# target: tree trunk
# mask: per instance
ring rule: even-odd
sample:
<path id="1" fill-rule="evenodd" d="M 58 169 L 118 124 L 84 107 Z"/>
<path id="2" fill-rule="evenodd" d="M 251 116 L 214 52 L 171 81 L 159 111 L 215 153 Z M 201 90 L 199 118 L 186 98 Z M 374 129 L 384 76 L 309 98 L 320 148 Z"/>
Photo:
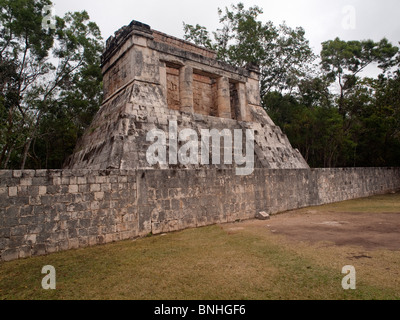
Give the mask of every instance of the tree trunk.
<path id="1" fill-rule="evenodd" d="M 26 161 L 28 152 L 31 144 L 32 139 L 30 138 L 29 137 L 24 146 L 23 156 L 23 160 L 22 161 L 20 170 L 24 170 L 25 168 Z"/>
<path id="2" fill-rule="evenodd" d="M 42 115 L 42 111 L 40 111 L 35 122 L 35 125 L 32 132 L 31 133 L 27 138 L 27 140 L 24 147 L 23 155 L 23 159 L 21 165 L 21 170 L 24 170 L 25 168 L 26 161 L 27 157 L 31 144 L 35 137 L 41 120 Z M 45 100 L 43 101 L 46 101 L 46 97 Z"/>
<path id="3" fill-rule="evenodd" d="M 340 73 L 339 76 L 339 80 L 340 92 L 340 96 L 339 100 L 338 107 L 339 114 L 343 116 L 343 118 L 345 118 L 344 105 L 344 85 L 342 83 L 342 77 Z"/>
<path id="4" fill-rule="evenodd" d="M 2 152 L 0 156 L 0 166 L 2 166 L 4 157 L 5 157 L 7 150 L 9 146 L 8 142 L 7 144 L 4 145 Z M 6 163 L 4 166 L 5 169 L 6 165 Z"/>
<path id="5" fill-rule="evenodd" d="M 12 146 L 8 152 L 6 159 L 4 163 L 4 169 L 8 169 L 7 168 L 10 158 L 12 151 L 13 153 L 13 148 Z"/>

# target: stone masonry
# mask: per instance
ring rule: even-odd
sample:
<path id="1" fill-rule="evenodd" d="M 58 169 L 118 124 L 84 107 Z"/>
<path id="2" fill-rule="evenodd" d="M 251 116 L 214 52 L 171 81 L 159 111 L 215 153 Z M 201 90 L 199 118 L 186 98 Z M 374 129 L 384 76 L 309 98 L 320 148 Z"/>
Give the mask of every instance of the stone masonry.
<path id="1" fill-rule="evenodd" d="M 249 176 L 236 176 L 233 169 L 219 170 L 200 169 L 196 170 L 177 170 L 173 169 L 159 170 L 74 170 L 0 171 L 0 261 L 6 261 L 106 243 L 188 228 L 254 218 L 259 211 L 271 214 L 288 210 L 368 196 L 400 189 L 400 168 L 350 168 L 346 169 L 289 169 L 285 170 L 257 169 Z"/>
<path id="2" fill-rule="evenodd" d="M 130 25 L 122 28 L 107 41 L 107 46 L 102 58 L 102 66 L 104 81 L 104 102 L 90 127 L 78 144 L 74 154 L 67 162 L 65 167 L 69 169 L 121 169 L 125 170 L 140 169 L 156 169 L 160 166 L 150 166 L 146 158 L 146 152 L 151 143 L 146 140 L 146 133 L 155 128 L 168 132 L 169 121 L 177 121 L 179 131 L 183 129 L 194 129 L 199 135 L 202 129 L 232 130 L 239 129 L 250 129 L 254 132 L 255 142 L 255 168 L 288 169 L 304 169 L 309 167 L 298 150 L 293 149 L 290 143 L 279 127 L 275 125 L 261 106 L 260 97 L 258 68 L 251 66 L 245 69 L 233 67 L 216 59 L 216 53 L 184 41 L 153 30 L 148 26 L 133 20 Z M 182 165 L 176 166 L 164 165 L 161 169 L 174 168 L 198 169 L 202 165 Z M 235 165 L 215 165 L 215 168 L 226 169 Z"/>

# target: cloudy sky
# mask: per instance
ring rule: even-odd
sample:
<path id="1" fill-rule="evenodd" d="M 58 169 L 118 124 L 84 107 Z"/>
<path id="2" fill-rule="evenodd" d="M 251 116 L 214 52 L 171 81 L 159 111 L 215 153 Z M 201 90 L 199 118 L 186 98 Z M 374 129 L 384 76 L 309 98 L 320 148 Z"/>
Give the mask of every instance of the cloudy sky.
<path id="1" fill-rule="evenodd" d="M 264 9 L 264 14 L 259 18 L 264 21 L 271 21 L 277 25 L 284 21 L 291 27 L 301 26 L 305 29 L 306 35 L 315 51 L 319 54 L 321 42 L 339 37 L 344 40 L 355 40 L 372 39 L 377 41 L 385 37 L 397 46 L 400 39 L 400 0 L 271 0 L 242 0 L 246 7 L 257 5 Z M 92 20 L 99 25 L 104 39 L 106 39 L 122 26 L 129 24 L 131 20 L 138 20 L 151 26 L 152 28 L 183 39 L 183 31 L 182 22 L 193 24 L 199 23 L 212 31 L 218 28 L 218 8 L 222 8 L 241 1 L 229 0 L 107 0 L 53 0 L 55 12 L 58 16 L 63 16 L 65 12 L 87 10 Z"/>

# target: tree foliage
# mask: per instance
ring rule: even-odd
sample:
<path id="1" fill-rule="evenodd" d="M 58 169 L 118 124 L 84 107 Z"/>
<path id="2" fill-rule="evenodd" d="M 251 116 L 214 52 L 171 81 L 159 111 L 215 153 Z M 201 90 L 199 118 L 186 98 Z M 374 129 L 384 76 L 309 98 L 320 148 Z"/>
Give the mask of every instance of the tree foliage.
<path id="1" fill-rule="evenodd" d="M 101 101 L 101 73 L 99 65 L 102 48 L 100 31 L 96 24 L 90 21 L 87 11 L 68 13 L 62 18 L 56 16 L 56 29 L 46 29 L 42 27 L 44 8 L 52 5 L 51 0 L 0 0 L 0 114 L 1 118 L 0 137 L 0 167 L 5 168 L 43 168 L 60 167 L 65 158 L 72 150 L 78 137 L 91 120 Z"/>
<path id="2" fill-rule="evenodd" d="M 256 6 L 247 9 L 240 3 L 219 11 L 221 28 L 211 33 L 206 28 L 199 25 L 193 26 L 184 23 L 185 38 L 216 51 L 220 59 L 237 66 L 244 66 L 249 63 L 257 64 L 261 71 L 261 95 L 262 105 L 277 125 L 283 129 L 294 147 L 299 149 L 311 167 L 386 166 L 400 166 L 400 58 L 399 49 L 384 38 L 380 41 L 364 40 L 344 41 L 338 38 L 323 42 L 320 56 L 316 57 L 311 50 L 302 28 L 290 28 L 284 24 L 275 27 L 272 22 L 264 23 L 258 19 L 263 10 Z M 375 79 L 363 77 L 363 70 L 375 65 L 382 73 Z M 318 57 L 320 62 L 316 64 Z"/>
<path id="3" fill-rule="evenodd" d="M 375 42 L 371 40 L 359 41 L 344 41 L 338 38 L 322 43 L 321 60 L 321 65 L 328 77 L 332 82 L 337 80 L 340 90 L 340 94 L 338 102 L 339 112 L 344 116 L 346 112 L 345 98 L 346 92 L 356 85 L 358 79 L 357 75 L 363 71 L 367 67 L 373 63 L 378 64 L 378 67 L 385 71 L 396 63 L 393 59 L 398 51 L 398 48 L 389 43 L 387 39 L 383 39 L 379 42 Z"/>
<path id="4" fill-rule="evenodd" d="M 276 90 L 281 92 L 285 90 L 292 90 L 296 88 L 297 82 L 307 74 L 310 64 L 315 58 L 306 38 L 304 29 L 300 28 L 293 29 L 283 23 L 277 27 L 270 21 L 263 23 L 257 19 L 264 12 L 260 7 L 254 6 L 247 9 L 240 3 L 227 8 L 218 10 L 219 16 L 220 28 L 211 33 L 204 27 L 198 24 L 195 26 L 184 23 L 185 39 L 216 51 L 219 59 L 241 68 L 251 63 L 260 67 L 262 96 L 267 93 Z"/>

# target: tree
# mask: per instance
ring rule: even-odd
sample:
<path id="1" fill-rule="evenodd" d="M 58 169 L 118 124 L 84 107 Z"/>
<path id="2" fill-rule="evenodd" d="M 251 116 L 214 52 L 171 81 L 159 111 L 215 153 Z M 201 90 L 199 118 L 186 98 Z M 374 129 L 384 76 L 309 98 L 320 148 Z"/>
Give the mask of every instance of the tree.
<path id="1" fill-rule="evenodd" d="M 333 106 L 333 96 L 329 90 L 330 82 L 328 78 L 323 75 L 316 76 L 312 76 L 306 77 L 299 82 L 298 87 L 298 101 L 308 107 L 329 107 Z"/>
<path id="2" fill-rule="evenodd" d="M 44 6 L 53 4 L 48 0 L 1 0 L 0 29 L 0 49 L 2 53 L 0 63 L 2 73 L 0 79 L 2 118 L 7 125 L 0 128 L 2 135 L 0 142 L 1 151 L 0 160 L 2 167 L 17 167 L 18 162 L 21 169 L 25 169 L 28 158 L 38 160 L 42 156 L 37 156 L 32 148 L 41 139 L 51 139 L 62 127 L 50 127 L 59 123 L 48 122 L 56 115 L 63 114 L 63 109 L 68 109 L 66 120 L 69 127 L 79 126 L 77 133 L 87 124 L 88 119 L 79 122 L 77 115 L 92 116 L 100 102 L 101 88 L 100 56 L 102 51 L 101 35 L 97 25 L 90 21 L 87 12 L 67 13 L 64 18 L 56 17 L 56 29 L 42 30 L 43 10 Z"/>
<path id="3" fill-rule="evenodd" d="M 271 92 L 265 96 L 265 104 L 269 106 L 268 112 L 275 124 L 281 127 L 287 135 L 293 146 L 298 149 L 311 167 L 331 167 L 342 166 L 347 160 L 347 153 L 344 155 L 342 150 L 351 149 L 352 143 L 350 135 L 344 131 L 344 120 L 339 114 L 337 109 L 329 104 L 325 105 L 316 105 L 313 101 L 307 105 L 303 103 L 302 98 L 287 94 L 283 95 L 277 92 Z"/>
<path id="4" fill-rule="evenodd" d="M 183 23 L 185 35 L 185 39 L 192 42 L 197 45 L 202 46 L 209 49 L 214 50 L 216 49 L 212 43 L 208 30 L 204 27 L 198 24 L 195 26 L 188 24 Z"/>
<path id="5" fill-rule="evenodd" d="M 337 81 L 339 88 L 339 94 L 338 105 L 339 111 L 344 117 L 347 111 L 345 104 L 345 93 L 355 85 L 358 80 L 358 76 L 365 68 L 373 63 L 377 63 L 379 68 L 385 71 L 392 67 L 395 63 L 394 57 L 398 51 L 398 48 L 389 43 L 387 39 L 383 39 L 379 42 L 375 42 L 371 40 L 359 41 L 344 41 L 337 38 L 323 43 L 322 42 L 321 61 L 321 67 L 327 72 L 327 76 L 332 82 Z"/>
<path id="6" fill-rule="evenodd" d="M 381 74 L 378 79 L 371 81 L 372 103 L 364 107 L 364 111 L 361 118 L 364 124 L 361 132 L 359 154 L 360 152 L 360 161 L 364 165 L 366 164 L 376 166 L 400 166 L 400 72 L 398 69 L 391 78 Z"/>
<path id="7" fill-rule="evenodd" d="M 213 32 L 214 42 L 205 27 L 198 25 L 194 26 L 184 23 L 185 39 L 207 47 L 216 51 L 219 59 L 238 67 L 243 67 L 249 64 L 260 66 L 261 74 L 261 97 L 274 90 L 281 92 L 285 90 L 290 91 L 297 87 L 298 82 L 307 74 L 309 65 L 315 58 L 302 28 L 292 29 L 284 23 L 277 27 L 270 21 L 265 23 L 258 20 L 259 15 L 263 13 L 261 7 L 255 6 L 245 9 L 244 4 L 240 3 L 224 10 L 219 10 L 221 28 Z"/>
<path id="8" fill-rule="evenodd" d="M 0 65 L 1 71 L 0 84 L 2 105 L 5 109 L 6 117 L 2 119 L 6 124 L 2 132 L 1 142 L 2 150 L 0 156 L 0 163 L 6 167 L 12 153 L 23 140 L 21 135 L 25 133 L 25 126 L 31 116 L 23 102 L 23 96 L 29 96 L 29 89 L 39 77 L 46 73 L 49 67 L 44 61 L 53 43 L 53 35 L 52 31 L 48 32 L 42 29 L 42 18 L 41 13 L 45 5 L 51 5 L 49 0 L 33 1 L 15 0 L 17 1 L 0 0 Z"/>

